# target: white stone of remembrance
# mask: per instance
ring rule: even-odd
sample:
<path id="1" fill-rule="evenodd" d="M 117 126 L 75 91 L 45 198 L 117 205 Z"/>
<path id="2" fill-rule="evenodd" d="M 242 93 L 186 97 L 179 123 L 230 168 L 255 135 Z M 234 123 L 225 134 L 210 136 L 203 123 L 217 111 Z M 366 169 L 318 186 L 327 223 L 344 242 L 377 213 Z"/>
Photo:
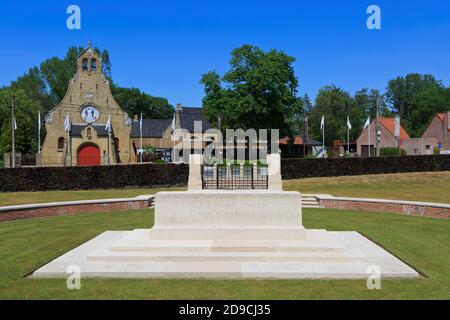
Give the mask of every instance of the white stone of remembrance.
<path id="1" fill-rule="evenodd" d="M 301 195 L 297 192 L 289 192 L 266 190 L 242 190 L 236 191 L 214 190 L 202 190 L 200 191 L 176 192 L 161 192 L 156 195 L 156 207 L 155 224 L 151 232 L 151 239 L 175 240 L 222 239 L 267 239 L 271 238 L 282 239 L 302 239 L 305 230 L 301 224 Z"/>

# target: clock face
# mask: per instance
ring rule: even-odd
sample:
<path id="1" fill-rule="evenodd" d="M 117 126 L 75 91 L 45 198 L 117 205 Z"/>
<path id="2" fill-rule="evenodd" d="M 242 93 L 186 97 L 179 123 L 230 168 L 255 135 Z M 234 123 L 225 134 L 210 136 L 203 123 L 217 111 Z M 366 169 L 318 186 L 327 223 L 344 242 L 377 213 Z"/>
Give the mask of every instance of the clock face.
<path id="1" fill-rule="evenodd" d="M 90 105 L 84 106 L 81 111 L 81 115 L 82 119 L 88 123 L 92 123 L 96 121 L 97 120 L 99 116 L 99 112 L 97 108 L 93 106 Z"/>

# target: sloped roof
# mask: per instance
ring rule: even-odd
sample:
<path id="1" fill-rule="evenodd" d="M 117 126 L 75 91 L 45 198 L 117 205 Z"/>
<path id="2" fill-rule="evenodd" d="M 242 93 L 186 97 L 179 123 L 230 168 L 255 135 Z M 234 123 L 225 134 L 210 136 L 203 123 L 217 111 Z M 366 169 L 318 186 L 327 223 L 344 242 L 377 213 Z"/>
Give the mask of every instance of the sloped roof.
<path id="1" fill-rule="evenodd" d="M 392 135 L 393 137 L 395 134 L 395 120 L 396 119 L 392 118 L 381 117 L 380 120 L 381 125 L 387 129 Z M 408 139 L 409 137 L 408 133 L 406 131 L 401 124 L 400 129 L 400 139 Z"/>
<path id="2" fill-rule="evenodd" d="M 443 124 L 444 122 L 445 113 L 437 113 L 436 116 Z M 450 126 L 448 129 L 449 133 L 450 131 Z"/>
<path id="3" fill-rule="evenodd" d="M 145 138 L 155 138 L 162 137 L 163 133 L 172 123 L 172 119 L 142 119 L 142 136 Z M 131 137 L 136 138 L 140 137 L 140 121 L 133 121 L 132 124 Z"/>
<path id="4" fill-rule="evenodd" d="M 203 114 L 202 109 L 202 108 L 181 107 L 183 108 L 179 110 L 178 110 L 180 121 L 180 125 L 182 129 L 186 129 L 190 132 L 194 132 L 194 121 L 202 121 L 202 129 L 203 131 L 207 130 L 211 128 L 211 126 L 209 122 Z"/>
<path id="5" fill-rule="evenodd" d="M 107 124 L 94 124 L 90 126 L 97 132 L 97 136 L 101 137 L 102 136 L 108 136 L 108 131 L 105 129 L 106 125 Z M 83 124 L 82 125 L 76 124 L 72 124 L 70 134 L 73 136 L 81 136 L 82 131 L 89 125 Z"/>
<path id="6" fill-rule="evenodd" d="M 322 145 L 322 143 L 321 143 L 316 140 L 311 138 L 308 138 L 307 137 L 305 146 L 306 145 L 314 146 L 315 145 Z M 303 145 L 305 140 L 304 137 L 300 136 L 296 136 L 294 141 L 293 145 Z M 284 137 L 286 138 L 280 139 L 279 143 L 282 145 L 288 145 L 290 140 L 289 137 Z"/>
<path id="7" fill-rule="evenodd" d="M 95 55 L 100 61 L 102 60 L 99 54 L 93 49 L 90 41 L 89 40 L 88 45 L 83 51 L 78 54 L 77 59 L 81 57 L 83 55 L 87 53 L 91 53 Z"/>

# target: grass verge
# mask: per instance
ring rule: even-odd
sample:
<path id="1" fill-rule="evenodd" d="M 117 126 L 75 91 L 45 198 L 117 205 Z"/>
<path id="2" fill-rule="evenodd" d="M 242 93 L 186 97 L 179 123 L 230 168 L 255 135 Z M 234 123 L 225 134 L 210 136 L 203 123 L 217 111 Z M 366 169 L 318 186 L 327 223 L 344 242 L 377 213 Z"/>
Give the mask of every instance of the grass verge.
<path id="1" fill-rule="evenodd" d="M 382 280 L 382 290 L 367 290 L 365 280 L 187 280 L 147 279 L 136 280 L 114 279 L 83 279 L 81 290 L 67 290 L 65 279 L 32 279 L 23 277 L 45 263 L 107 230 L 131 230 L 135 228 L 150 228 L 153 223 L 153 210 L 148 209 L 113 213 L 73 215 L 0 223 L 0 299 L 449 299 L 450 287 L 450 220 L 445 220 L 378 213 L 370 213 L 336 210 L 304 209 L 304 225 L 308 228 L 322 228 L 341 231 L 356 230 L 366 235 L 403 260 L 427 276 L 419 279 L 400 279 Z"/>

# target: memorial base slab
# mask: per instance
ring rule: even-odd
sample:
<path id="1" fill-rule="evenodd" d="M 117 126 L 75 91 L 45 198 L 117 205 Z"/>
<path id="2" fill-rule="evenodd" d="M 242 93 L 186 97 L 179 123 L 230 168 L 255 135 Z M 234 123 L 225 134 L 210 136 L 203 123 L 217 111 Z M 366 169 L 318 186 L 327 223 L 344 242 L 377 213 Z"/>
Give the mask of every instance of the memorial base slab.
<path id="1" fill-rule="evenodd" d="M 132 231 L 108 231 L 72 250 L 35 271 L 31 277 L 68 277 L 67 271 L 70 266 L 79 266 L 82 277 L 131 278 L 272 278 L 276 279 L 367 278 L 373 271 L 373 266 L 379 267 L 382 277 L 419 277 L 418 273 L 406 264 L 357 232 L 329 232 L 325 230 L 306 230 L 301 223 L 301 199 L 299 193 L 278 191 L 253 191 L 215 191 L 165 192 L 156 194 L 155 223 L 153 229 L 139 229 Z"/>
<path id="2" fill-rule="evenodd" d="M 69 266 L 77 265 L 80 269 L 82 277 L 117 278 L 247 278 L 314 279 L 325 278 L 346 279 L 368 278 L 369 266 L 379 266 L 383 278 L 391 277 L 398 278 L 420 276 L 416 271 L 357 232 L 328 232 L 324 230 L 306 230 L 304 240 L 262 241 L 229 241 L 225 240 L 215 241 L 201 240 L 197 241 L 149 240 L 150 229 L 119 232 L 108 231 L 58 258 L 34 272 L 32 277 L 45 278 L 63 278 L 68 276 L 67 271 Z"/>

